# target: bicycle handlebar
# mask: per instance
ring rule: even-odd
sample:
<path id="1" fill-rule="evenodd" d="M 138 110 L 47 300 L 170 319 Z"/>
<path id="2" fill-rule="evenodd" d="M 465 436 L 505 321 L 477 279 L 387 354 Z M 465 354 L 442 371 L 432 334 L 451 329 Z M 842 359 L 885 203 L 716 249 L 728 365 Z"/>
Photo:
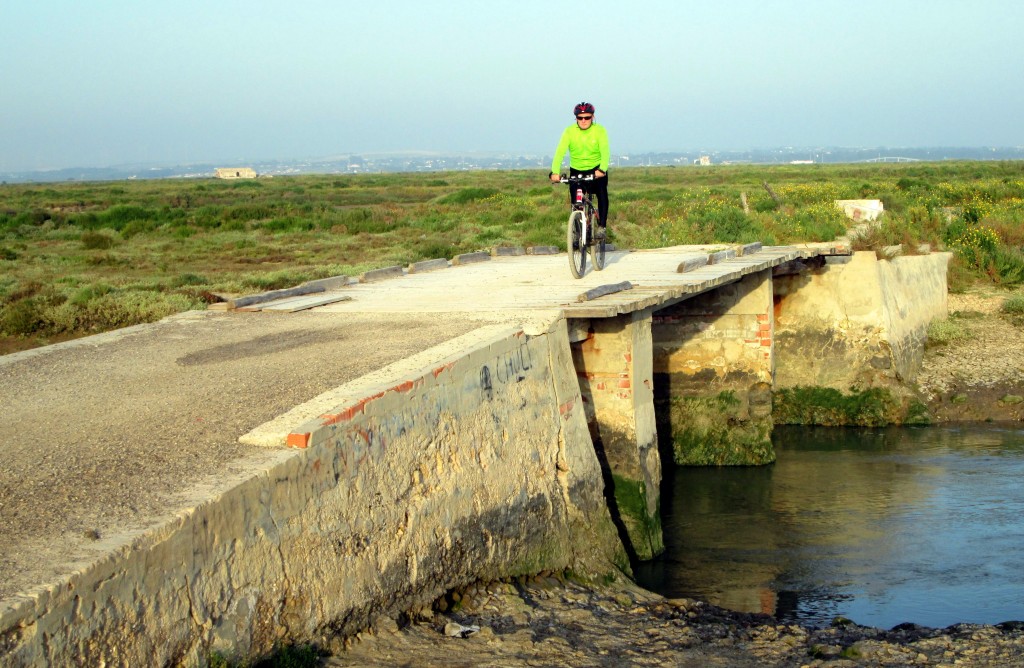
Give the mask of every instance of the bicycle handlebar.
<path id="1" fill-rule="evenodd" d="M 594 174 L 590 174 L 585 176 L 560 176 L 559 183 L 575 183 L 585 181 L 591 181 L 595 180 Z"/>

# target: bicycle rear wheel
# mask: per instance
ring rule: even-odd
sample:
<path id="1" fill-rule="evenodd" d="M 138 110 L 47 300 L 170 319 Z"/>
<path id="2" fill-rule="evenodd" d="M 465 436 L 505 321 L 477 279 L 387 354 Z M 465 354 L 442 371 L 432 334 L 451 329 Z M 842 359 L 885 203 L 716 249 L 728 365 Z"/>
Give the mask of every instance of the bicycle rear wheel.
<path id="1" fill-rule="evenodd" d="M 602 271 L 605 265 L 605 239 L 599 239 L 597 234 L 599 230 L 597 212 L 591 212 L 590 224 L 589 228 L 592 239 L 592 243 L 590 246 L 590 253 L 595 271 Z"/>
<path id="2" fill-rule="evenodd" d="M 573 276 L 578 279 L 584 275 L 586 262 L 586 250 L 584 238 L 584 215 L 582 211 L 573 211 L 568 219 L 567 230 L 567 249 L 570 267 Z"/>

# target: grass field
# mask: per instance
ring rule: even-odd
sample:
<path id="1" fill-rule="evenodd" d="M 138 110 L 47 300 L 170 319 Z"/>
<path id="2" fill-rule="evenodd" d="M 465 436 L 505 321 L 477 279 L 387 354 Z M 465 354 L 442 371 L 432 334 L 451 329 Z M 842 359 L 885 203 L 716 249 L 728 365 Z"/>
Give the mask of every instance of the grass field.
<path id="1" fill-rule="evenodd" d="M 203 179 L 0 186 L 0 352 L 10 352 L 159 318 L 178 311 L 204 307 L 219 296 L 292 286 L 305 280 L 442 257 L 503 245 L 564 245 L 565 188 L 548 185 L 544 172 L 472 172 L 298 176 L 233 182 Z M 900 243 L 911 253 L 921 242 L 956 252 L 949 285 L 955 291 L 977 282 L 1014 288 L 1024 281 L 1024 162 L 944 162 L 934 163 L 626 168 L 614 170 L 609 183 L 612 239 L 621 247 L 644 248 L 690 243 L 762 241 L 771 244 L 834 239 L 849 223 L 833 205 L 834 199 L 875 198 L 883 200 L 886 212 L 879 227 L 859 243 L 862 248 L 877 248 Z"/>

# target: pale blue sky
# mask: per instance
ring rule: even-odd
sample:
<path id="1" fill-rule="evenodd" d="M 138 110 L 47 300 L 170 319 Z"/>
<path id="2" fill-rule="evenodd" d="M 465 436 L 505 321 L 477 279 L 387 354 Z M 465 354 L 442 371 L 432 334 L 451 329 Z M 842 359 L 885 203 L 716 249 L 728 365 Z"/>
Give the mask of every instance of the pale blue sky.
<path id="1" fill-rule="evenodd" d="M 1016 0 L 775 0 L 622 0 L 589 2 L 344 0 L 5 0 L 0 7 L 0 170 L 302 158 L 391 151 L 551 153 L 576 101 L 592 100 L 609 131 L 613 152 L 720 150 L 781 146 L 1023 146 L 1021 73 L 1024 69 L 1024 4 Z"/>

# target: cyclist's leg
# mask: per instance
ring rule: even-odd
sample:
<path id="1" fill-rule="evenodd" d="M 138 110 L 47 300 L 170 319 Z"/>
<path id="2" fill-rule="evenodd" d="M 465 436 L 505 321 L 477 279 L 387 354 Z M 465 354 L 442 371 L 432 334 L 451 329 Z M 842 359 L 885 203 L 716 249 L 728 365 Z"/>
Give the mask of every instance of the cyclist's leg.
<path id="1" fill-rule="evenodd" d="M 591 189 L 597 199 L 599 216 L 599 225 L 601 229 L 605 229 L 607 224 L 609 211 L 609 202 L 607 188 L 608 177 L 606 176 L 592 182 Z"/>

